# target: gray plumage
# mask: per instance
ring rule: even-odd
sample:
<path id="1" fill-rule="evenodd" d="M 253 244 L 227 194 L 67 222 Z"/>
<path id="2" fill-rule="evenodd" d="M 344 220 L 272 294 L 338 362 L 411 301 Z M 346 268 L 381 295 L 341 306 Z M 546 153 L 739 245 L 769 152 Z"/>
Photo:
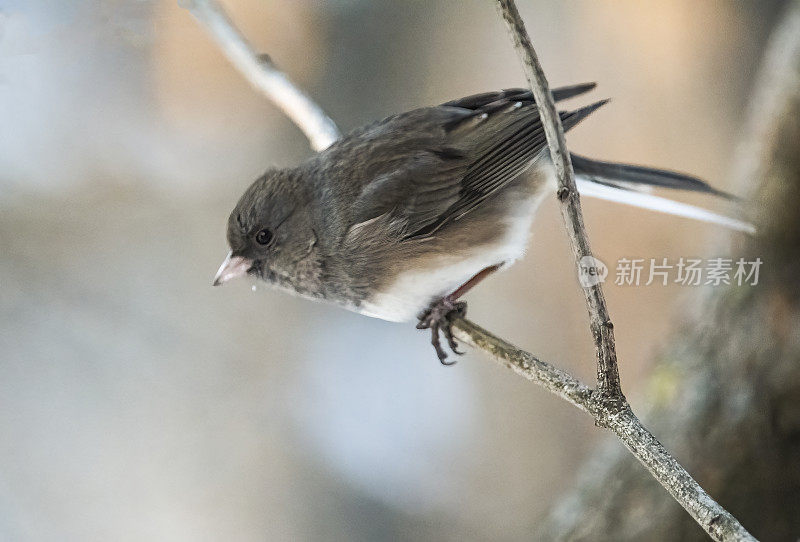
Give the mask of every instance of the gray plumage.
<path id="1" fill-rule="evenodd" d="M 355 130 L 295 168 L 268 171 L 247 189 L 230 215 L 227 238 L 240 275 L 247 272 L 304 296 L 329 300 L 366 314 L 392 320 L 408 320 L 488 266 L 508 264 L 522 255 L 537 203 L 554 187 L 543 128 L 531 93 L 521 88 L 475 95 L 393 116 Z M 576 172 L 603 182 L 636 182 L 715 193 L 705 182 L 688 176 L 641 167 L 600 162 L 574 156 Z M 607 102 L 601 101 L 579 109 L 559 112 L 567 131 Z M 570 98 L 592 89 L 593 83 L 554 90 L 556 100 Z"/>

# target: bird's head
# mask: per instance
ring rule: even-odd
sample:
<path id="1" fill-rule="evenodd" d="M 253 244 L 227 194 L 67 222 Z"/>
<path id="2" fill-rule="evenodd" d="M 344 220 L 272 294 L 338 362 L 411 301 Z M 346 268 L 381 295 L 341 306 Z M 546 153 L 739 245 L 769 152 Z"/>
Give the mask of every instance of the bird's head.
<path id="1" fill-rule="evenodd" d="M 294 172 L 285 170 L 270 170 L 255 181 L 244 193 L 230 215 L 227 226 L 227 236 L 230 252 L 216 274 L 213 285 L 220 285 L 232 279 L 250 274 L 271 282 L 291 276 L 298 263 L 304 260 L 313 249 L 316 239 L 307 206 L 306 187 Z"/>

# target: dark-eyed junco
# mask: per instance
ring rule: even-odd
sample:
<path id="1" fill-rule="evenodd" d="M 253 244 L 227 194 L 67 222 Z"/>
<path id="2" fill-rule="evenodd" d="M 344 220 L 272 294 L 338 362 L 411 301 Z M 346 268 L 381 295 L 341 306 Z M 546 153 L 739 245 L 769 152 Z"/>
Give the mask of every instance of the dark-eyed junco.
<path id="1" fill-rule="evenodd" d="M 507 266 L 524 254 L 534 213 L 542 199 L 555 191 L 554 175 L 538 110 L 529 90 L 514 89 L 475 95 L 442 104 L 395 115 L 353 131 L 295 168 L 269 170 L 246 190 L 228 219 L 227 236 L 231 251 L 214 278 L 215 285 L 249 274 L 308 298 L 330 301 L 366 315 L 393 321 L 419 320 L 418 327 L 430 329 L 439 360 L 445 363 L 447 355 L 439 343 L 440 330 L 454 351 L 456 346 L 449 329 L 452 314 L 465 308 L 460 296 L 492 272 Z M 572 154 L 574 170 L 581 181 L 602 191 L 622 192 L 636 184 L 692 190 L 717 195 L 723 194 L 696 177 L 661 170 L 596 161 Z M 599 101 L 583 108 L 559 113 L 567 131 L 607 102 Z M 594 83 L 555 89 L 555 100 L 572 97 L 594 88 Z M 713 215 L 719 221 L 736 227 L 737 221 Z"/>

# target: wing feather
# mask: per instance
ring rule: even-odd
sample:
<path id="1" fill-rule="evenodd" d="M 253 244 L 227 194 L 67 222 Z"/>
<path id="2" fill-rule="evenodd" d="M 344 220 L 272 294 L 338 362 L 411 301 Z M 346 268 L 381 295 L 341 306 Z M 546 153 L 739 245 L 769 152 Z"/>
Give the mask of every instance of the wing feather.
<path id="1" fill-rule="evenodd" d="M 546 141 L 538 110 L 529 91 L 520 88 L 469 96 L 434 107 L 421 109 L 392 117 L 348 136 L 348 148 L 331 150 L 342 154 L 339 159 L 351 161 L 359 158 L 366 164 L 360 173 L 364 180 L 352 206 L 351 224 L 361 226 L 376 217 L 388 214 L 405 224 L 404 239 L 427 237 L 449 222 L 462 217 L 525 171 L 546 147 Z M 599 102 L 581 109 L 559 114 L 567 131 L 605 102 Z M 556 99 L 564 99 L 593 89 L 593 83 L 555 89 Z"/>

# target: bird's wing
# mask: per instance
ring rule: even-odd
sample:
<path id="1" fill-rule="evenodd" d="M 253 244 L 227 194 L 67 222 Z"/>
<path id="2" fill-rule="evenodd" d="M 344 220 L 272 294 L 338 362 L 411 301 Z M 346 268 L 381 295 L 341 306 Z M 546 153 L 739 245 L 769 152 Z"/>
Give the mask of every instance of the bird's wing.
<path id="1" fill-rule="evenodd" d="M 420 109 L 390 118 L 351 134 L 349 146 L 353 157 L 365 152 L 370 166 L 362 166 L 361 176 L 366 179 L 353 204 L 352 225 L 357 225 L 387 213 L 405 222 L 404 238 L 417 238 L 430 235 L 450 221 L 465 215 L 524 171 L 547 145 L 538 110 L 529 91 L 513 89 L 505 91 L 470 96 L 435 107 Z M 566 131 L 606 102 L 598 102 L 590 106 L 573 111 L 559 113 Z M 563 99 L 586 91 L 592 84 L 555 90 L 557 97 Z"/>
<path id="2" fill-rule="evenodd" d="M 536 105 L 517 101 L 503 105 L 493 114 L 499 118 L 494 126 L 472 128 L 468 126 L 462 128 L 466 133 L 453 135 L 472 141 L 474 159 L 461 181 L 459 199 L 452 205 L 434 222 L 415 232 L 415 236 L 431 233 L 448 222 L 462 217 L 525 171 L 533 161 L 547 146 L 546 138 Z M 577 110 L 559 112 L 564 130 L 568 131 L 607 101 L 603 100 Z M 493 112 L 485 113 L 480 116 L 487 124 L 491 124 Z"/>

